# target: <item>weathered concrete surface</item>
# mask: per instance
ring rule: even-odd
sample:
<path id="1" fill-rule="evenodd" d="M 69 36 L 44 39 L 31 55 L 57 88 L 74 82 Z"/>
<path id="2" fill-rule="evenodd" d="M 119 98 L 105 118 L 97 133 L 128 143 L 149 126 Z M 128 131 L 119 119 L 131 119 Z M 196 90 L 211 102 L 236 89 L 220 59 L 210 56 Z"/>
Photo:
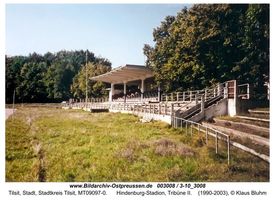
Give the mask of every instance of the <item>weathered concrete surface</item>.
<path id="1" fill-rule="evenodd" d="M 202 124 L 205 126 L 207 126 L 223 132 L 227 134 L 231 134 L 241 138 L 247 138 L 251 139 L 254 143 L 267 146 L 267 147 L 271 146 L 269 144 L 269 139 L 267 138 L 261 137 L 257 135 L 250 134 L 243 132 L 235 130 L 234 130 L 220 126 L 219 126 L 212 124 L 204 122 Z"/>
<path id="2" fill-rule="evenodd" d="M 229 120 L 221 119 L 214 118 L 215 124 L 221 126 L 248 133 L 261 136 L 264 137 L 269 138 L 269 134 L 270 130 L 269 128 L 258 126 L 254 124 L 238 122 L 233 121 Z"/>

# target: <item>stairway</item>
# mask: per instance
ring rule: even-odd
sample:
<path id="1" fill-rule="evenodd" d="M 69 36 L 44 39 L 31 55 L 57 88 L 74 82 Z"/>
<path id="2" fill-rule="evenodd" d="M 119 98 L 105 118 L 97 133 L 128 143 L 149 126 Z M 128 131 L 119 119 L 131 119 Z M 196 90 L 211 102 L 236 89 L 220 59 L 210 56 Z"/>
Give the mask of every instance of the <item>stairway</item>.
<path id="1" fill-rule="evenodd" d="M 199 103 L 195 104 L 193 102 L 193 106 L 190 105 L 192 104 L 188 104 L 184 105 L 177 110 L 175 112 L 175 116 L 181 118 L 188 120 L 197 122 L 201 121 L 204 117 L 204 113 L 202 113 L 202 104 L 201 106 L 202 101 L 202 99 Z M 206 111 L 209 107 L 214 106 L 221 100 L 224 99 L 224 96 L 222 92 L 221 94 L 207 99 L 204 103 L 204 108 Z"/>

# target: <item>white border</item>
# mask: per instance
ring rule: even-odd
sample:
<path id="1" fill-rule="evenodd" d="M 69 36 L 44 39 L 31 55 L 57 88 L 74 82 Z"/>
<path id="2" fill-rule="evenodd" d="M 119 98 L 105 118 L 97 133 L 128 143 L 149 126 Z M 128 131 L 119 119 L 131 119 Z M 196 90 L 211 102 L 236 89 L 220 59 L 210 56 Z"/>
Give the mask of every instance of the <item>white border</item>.
<path id="1" fill-rule="evenodd" d="M 31 0 L 2 0 L 0 3 L 0 25 L 1 34 L 0 41 L 1 49 L 0 47 L 1 57 L 0 70 L 1 98 L 0 97 L 2 111 L 0 114 L 0 118 L 3 124 L 0 127 L 1 138 L 0 139 L 0 157 L 1 161 L 0 170 L 0 178 L 1 182 L 0 184 L 1 198 L 6 199 L 24 199 L 13 197 L 8 195 L 8 191 L 10 188 L 23 190 L 24 189 L 32 189 L 37 190 L 42 189 L 46 190 L 49 189 L 56 190 L 69 189 L 68 183 L 5 183 L 5 139 L 4 135 L 5 131 L 5 113 L 4 109 L 5 103 L 5 64 L 5 4 L 10 3 L 15 4 L 20 3 L 37 3 L 37 1 Z M 274 125 L 271 120 L 270 140 L 271 144 L 270 150 L 271 154 L 270 165 L 270 182 L 268 183 L 207 183 L 208 188 L 232 190 L 239 189 L 245 190 L 258 189 L 264 189 L 268 192 L 268 196 L 264 197 L 252 196 L 247 197 L 243 196 L 238 196 L 227 198 L 225 199 L 242 199 L 246 198 L 253 199 L 269 199 L 275 195 L 274 188 L 274 174 L 272 170 L 274 167 L 274 149 L 273 145 L 274 137 L 273 133 Z M 236 0 L 232 1 L 194 1 L 186 0 L 188 1 L 173 0 L 169 1 L 157 0 L 135 0 L 131 1 L 127 0 L 119 0 L 115 1 L 109 0 L 82 0 L 78 1 L 74 0 L 52 0 L 40 0 L 39 3 L 52 3 L 56 4 L 71 3 L 133 3 L 164 3 L 162 4 L 180 3 L 184 4 L 191 3 L 270 3 L 270 36 L 273 36 L 274 30 L 273 26 L 274 6 L 272 1 L 256 1 L 252 0 L 248 1 L 241 1 Z M 271 96 L 271 100 L 274 99 L 273 89 L 274 87 L 273 75 L 274 71 L 273 66 L 274 66 L 273 57 L 273 37 L 270 37 L 270 70 Z M 63 196 L 62 198 L 46 197 L 40 196 L 39 199 L 86 199 L 83 197 L 72 198 Z M 129 199 L 129 197 L 116 196 L 111 196 L 115 199 Z M 157 196 L 145 198 L 148 199 L 168 199 L 166 198 L 161 198 Z M 219 197 L 209 196 L 207 197 L 203 197 L 203 199 L 217 199 Z M 271 105 L 271 119 L 274 119 L 273 110 L 273 102 Z M 87 199 L 98 199 L 96 196 L 89 196 Z M 183 199 L 188 197 L 179 197 L 171 198 L 174 199 Z M 198 199 L 198 197 L 192 196 L 187 199 Z M 139 197 L 130 198 L 134 200 Z M 38 199 L 37 196 L 31 199 Z"/>

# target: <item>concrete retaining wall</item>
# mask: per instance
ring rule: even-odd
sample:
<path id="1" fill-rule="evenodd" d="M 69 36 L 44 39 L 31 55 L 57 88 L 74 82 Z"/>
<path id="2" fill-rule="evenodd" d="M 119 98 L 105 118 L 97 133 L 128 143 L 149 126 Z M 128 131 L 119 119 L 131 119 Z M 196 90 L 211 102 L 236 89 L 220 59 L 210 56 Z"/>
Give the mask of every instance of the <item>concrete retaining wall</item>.
<path id="1" fill-rule="evenodd" d="M 227 115 L 228 110 L 227 103 L 228 103 L 226 98 L 219 101 L 219 102 L 211 106 L 206 109 L 205 110 L 205 119 L 207 120 L 215 116 L 218 116 Z"/>
<path id="2" fill-rule="evenodd" d="M 268 100 L 264 100 L 250 99 L 240 99 L 238 100 L 239 104 L 238 102 L 238 107 L 237 109 L 238 113 L 247 113 L 248 111 L 248 109 L 257 108 L 265 107 L 269 107 L 270 105 Z"/>
<path id="3" fill-rule="evenodd" d="M 150 121 L 151 120 L 157 120 L 162 121 L 166 123 L 171 124 L 171 116 L 169 115 L 162 115 L 150 113 L 146 113 L 130 111 L 122 110 L 118 110 L 110 109 L 109 112 L 112 112 L 117 113 L 117 112 L 129 114 L 133 114 L 143 118 L 146 120 Z"/>

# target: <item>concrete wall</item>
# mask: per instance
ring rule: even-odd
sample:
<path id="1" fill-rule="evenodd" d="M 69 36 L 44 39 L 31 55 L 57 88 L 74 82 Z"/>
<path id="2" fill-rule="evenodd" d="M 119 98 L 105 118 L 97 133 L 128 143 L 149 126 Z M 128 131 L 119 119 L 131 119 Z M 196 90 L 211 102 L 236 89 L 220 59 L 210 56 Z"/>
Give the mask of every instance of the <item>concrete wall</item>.
<path id="1" fill-rule="evenodd" d="M 228 103 L 227 98 L 220 100 L 219 102 L 211 106 L 206 109 L 205 110 L 205 119 L 207 120 L 215 116 L 218 116 L 227 115 L 228 109 Z"/>
<path id="2" fill-rule="evenodd" d="M 248 111 L 248 109 L 259 108 L 264 107 L 268 107 L 270 106 L 270 102 L 267 100 L 248 99 L 239 99 L 238 102 L 237 110 L 238 114 L 247 113 Z"/>
<path id="3" fill-rule="evenodd" d="M 200 121 L 205 118 L 204 114 L 201 112 L 197 114 L 189 119 L 189 121 L 199 122 Z"/>
<path id="4" fill-rule="evenodd" d="M 202 121 L 200 120 L 205 119 L 207 120 L 213 118 L 211 117 L 226 115 L 228 114 L 228 109 L 229 111 L 228 104 L 228 100 L 235 100 L 233 99 L 228 99 L 226 98 L 221 100 L 215 104 L 205 109 L 204 113 L 199 113 L 191 118 L 189 120 L 197 122 Z M 112 112 L 116 112 L 132 114 L 136 115 L 145 119 L 146 120 L 150 121 L 151 120 L 157 120 L 165 122 L 169 124 L 171 124 L 171 116 L 169 115 L 160 115 L 158 114 L 137 112 L 122 110 L 117 110 L 111 109 L 108 111 Z M 235 107 L 231 107 L 231 113 L 232 115 L 232 110 L 236 108 Z M 233 106 L 232 103 L 231 106 Z"/>
<path id="5" fill-rule="evenodd" d="M 117 112 L 129 114 L 133 114 L 143 118 L 147 120 L 157 120 L 165 122 L 169 124 L 171 124 L 171 116 L 169 115 L 162 115 L 150 113 L 135 112 L 131 111 L 122 110 L 118 110 L 110 109 L 109 112 L 112 112 L 117 113 Z"/>
<path id="6" fill-rule="evenodd" d="M 222 99 L 217 103 L 211 106 L 206 109 L 205 109 L 204 113 L 202 112 L 199 113 L 189 119 L 191 121 L 198 122 L 204 119 L 207 120 L 213 118 L 213 117 L 218 116 L 227 115 L 228 108 L 227 107 L 227 99 Z"/>
<path id="7" fill-rule="evenodd" d="M 228 99 L 227 110 L 227 115 L 231 116 L 232 117 L 236 115 L 237 115 L 237 101 L 234 99 Z"/>
<path id="8" fill-rule="evenodd" d="M 235 99 L 228 99 L 228 109 L 227 114 L 230 116 L 234 116 L 239 114 L 243 114 L 248 112 L 248 109 L 258 108 L 265 107 L 269 107 L 269 101 L 265 100 L 249 99 L 242 99 L 238 98 L 235 102 Z"/>

